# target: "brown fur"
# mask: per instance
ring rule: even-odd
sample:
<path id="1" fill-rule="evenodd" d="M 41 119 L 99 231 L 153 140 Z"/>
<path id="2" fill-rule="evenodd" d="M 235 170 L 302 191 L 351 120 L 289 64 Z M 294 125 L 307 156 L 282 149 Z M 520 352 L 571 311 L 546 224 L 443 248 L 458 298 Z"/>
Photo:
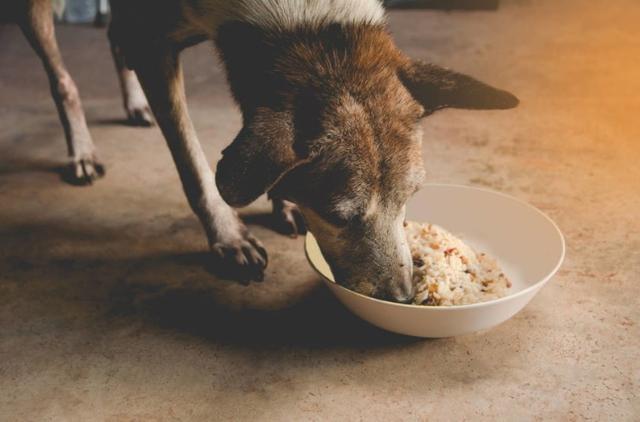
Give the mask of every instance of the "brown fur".
<path id="1" fill-rule="evenodd" d="M 384 200 L 400 202 L 419 180 L 420 176 L 406 180 L 411 168 L 420 167 L 419 142 L 411 142 L 417 122 L 423 113 L 422 107 L 413 99 L 397 76 L 397 69 L 405 62 L 385 29 L 379 26 L 353 26 L 331 25 L 319 28 L 302 28 L 295 33 L 267 32 L 244 24 L 234 23 L 222 27 L 217 42 L 228 71 L 231 87 L 242 108 L 245 119 L 245 130 L 225 152 L 225 159 L 219 165 L 222 196 L 234 205 L 245 205 L 263 192 L 255 191 L 242 199 L 237 186 L 257 187 L 254 180 L 260 180 L 269 190 L 280 177 L 283 170 L 289 170 L 304 161 L 313 163 L 319 180 L 305 179 L 305 183 L 317 183 L 329 186 L 339 182 L 346 190 L 343 196 L 353 197 L 355 192 L 364 191 L 360 212 L 364 210 L 369 196 L 375 192 L 384 192 Z M 258 150 L 248 156 L 250 161 L 239 166 L 237 162 L 247 156 L 238 149 L 249 144 Z M 287 128 L 287 134 L 278 133 L 277 139 L 268 140 L 269 126 Z M 255 121 L 260 122 L 262 134 L 249 135 L 246 128 L 253 126 Z M 264 171 L 264 165 L 273 165 L 272 154 L 278 157 L 277 169 L 273 174 Z M 234 169 L 243 169 L 241 174 L 231 174 L 224 169 L 227 163 Z M 272 151 L 269 155 L 259 152 L 263 147 Z M 234 180 L 225 184 L 225 175 Z M 367 186 L 354 186 L 351 180 Z M 334 178 L 329 175 L 330 167 L 334 170 Z M 265 160 L 263 166 L 256 160 Z"/>
<path id="2" fill-rule="evenodd" d="M 383 27 L 331 25 L 315 28 L 302 28 L 295 32 L 267 32 L 237 22 L 221 28 L 217 42 L 228 72 L 231 88 L 243 111 L 245 126 L 234 142 L 225 150 L 217 171 L 217 182 L 223 199 L 235 206 L 245 205 L 269 189 L 274 196 L 290 199 L 300 206 L 340 282 L 366 294 L 403 300 L 411 296 L 409 253 L 398 242 L 397 228 L 402 224 L 404 203 L 420 184 L 424 174 L 417 123 L 425 111 L 413 98 L 398 77 L 397 69 L 406 62 Z"/>

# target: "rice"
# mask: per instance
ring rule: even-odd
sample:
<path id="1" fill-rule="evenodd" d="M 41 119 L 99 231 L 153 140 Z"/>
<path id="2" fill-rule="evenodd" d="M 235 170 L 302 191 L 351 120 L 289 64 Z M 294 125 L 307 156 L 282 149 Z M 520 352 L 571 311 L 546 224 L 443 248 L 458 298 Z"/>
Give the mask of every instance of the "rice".
<path id="1" fill-rule="evenodd" d="M 407 222 L 405 226 L 413 260 L 413 281 L 416 286 L 416 294 L 413 304 L 440 306 L 462 305 L 486 301 L 502 297 L 508 293 L 511 283 L 497 265 L 496 261 L 483 253 L 478 253 L 468 246 L 461 240 L 439 226 L 425 223 Z"/>

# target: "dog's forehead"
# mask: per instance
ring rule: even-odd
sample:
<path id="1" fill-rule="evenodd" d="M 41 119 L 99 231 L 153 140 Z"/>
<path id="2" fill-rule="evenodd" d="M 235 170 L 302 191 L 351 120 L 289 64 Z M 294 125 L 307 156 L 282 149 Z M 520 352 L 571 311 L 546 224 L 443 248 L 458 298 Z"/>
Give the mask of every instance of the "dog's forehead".
<path id="1" fill-rule="evenodd" d="M 346 219 L 356 214 L 367 217 L 386 212 L 392 213 L 400 209 L 409 197 L 421 183 L 424 175 L 420 146 L 421 132 L 418 125 L 411 128 L 395 131 L 386 130 L 383 134 L 371 129 L 350 134 L 359 138 L 353 139 L 332 140 L 333 145 L 323 159 L 324 163 L 316 168 L 318 177 L 322 177 L 324 188 L 319 190 L 328 196 L 326 203 L 330 212 Z M 352 129 L 359 124 L 351 120 Z"/>
<path id="2" fill-rule="evenodd" d="M 378 67 L 365 64 L 368 58 L 361 54 L 353 60 L 344 63 L 345 67 L 355 67 L 343 73 L 348 76 L 332 84 L 324 84 L 300 91 L 303 101 L 294 101 L 296 134 L 319 134 L 318 138 L 308 140 L 310 153 L 318 158 L 308 169 L 315 193 L 305 195 L 321 215 L 347 219 L 355 214 L 370 215 L 397 210 L 402 207 L 420 179 L 422 164 L 418 122 L 424 111 L 407 90 L 397 76 L 392 64 L 381 62 Z M 310 199 L 312 195 L 323 196 L 322 200 Z M 318 130 L 304 130 L 307 126 Z M 367 71 L 356 71 L 361 68 Z"/>
<path id="3" fill-rule="evenodd" d="M 388 197 L 388 193 L 405 187 L 412 188 L 422 177 L 422 157 L 421 153 L 422 131 L 419 122 L 422 110 L 404 90 L 397 87 L 387 87 L 386 93 L 368 96 L 359 101 L 349 95 L 341 99 L 339 106 L 335 107 L 336 118 L 330 122 L 329 137 L 345 166 L 345 170 L 350 173 L 352 184 L 366 184 L 369 188 L 361 187 L 358 191 L 371 195 L 382 194 L 382 200 Z M 347 186 L 352 190 L 354 186 Z"/>

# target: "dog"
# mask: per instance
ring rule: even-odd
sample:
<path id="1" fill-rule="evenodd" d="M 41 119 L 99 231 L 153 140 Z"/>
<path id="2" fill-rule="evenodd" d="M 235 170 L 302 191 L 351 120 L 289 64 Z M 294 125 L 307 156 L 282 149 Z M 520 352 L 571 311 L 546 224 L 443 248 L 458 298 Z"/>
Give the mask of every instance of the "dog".
<path id="1" fill-rule="evenodd" d="M 248 230 L 234 210 L 267 193 L 272 200 L 275 215 L 288 224 L 292 233 L 303 230 L 300 217 L 314 234 L 338 282 L 365 295 L 406 303 L 413 298 L 412 261 L 404 231 L 405 203 L 422 184 L 425 172 L 421 155 L 421 119 L 445 107 L 473 109 L 508 109 L 516 106 L 519 100 L 512 94 L 446 68 L 410 59 L 396 47 L 386 27 L 384 7 L 376 0 L 120 0 L 111 0 L 112 17 L 108 32 L 125 99 L 125 107 L 131 120 L 149 125 L 152 113 L 166 140 L 178 170 L 189 203 L 205 229 L 213 259 L 222 267 L 233 269 L 238 278 L 260 281 L 268 259 L 263 245 Z M 183 49 L 207 40 L 213 41 L 226 71 L 229 85 L 243 115 L 243 126 L 218 163 L 215 174 L 208 164 L 187 111 L 179 54 Z M 59 58 L 46 0 L 28 0 L 22 28 L 46 66 L 78 176 L 93 180 L 100 166 L 84 120 L 77 91 Z"/>

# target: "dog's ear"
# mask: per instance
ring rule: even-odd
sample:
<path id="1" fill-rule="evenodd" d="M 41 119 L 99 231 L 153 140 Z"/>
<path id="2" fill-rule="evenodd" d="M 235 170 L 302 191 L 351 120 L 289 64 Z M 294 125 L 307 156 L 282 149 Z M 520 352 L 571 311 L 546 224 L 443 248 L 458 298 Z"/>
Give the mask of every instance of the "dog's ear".
<path id="1" fill-rule="evenodd" d="M 447 107 L 470 109 L 505 109 L 512 108 L 518 105 L 519 101 L 513 94 L 490 86 L 467 75 L 455 72 L 451 70 L 419 61 L 410 61 L 399 69 L 399 77 L 413 97 L 425 108 L 426 113 Z"/>
<path id="2" fill-rule="evenodd" d="M 244 126 L 234 140 L 223 152 L 223 156 L 217 165 L 216 176 L 216 184 L 223 199 L 230 205 L 237 207 L 248 205 L 261 195 L 271 189 L 286 173 L 304 162 L 305 151 L 296 150 L 294 146 L 294 132 L 291 114 L 286 112 L 278 112 L 268 109 L 260 109 L 246 120 Z"/>

